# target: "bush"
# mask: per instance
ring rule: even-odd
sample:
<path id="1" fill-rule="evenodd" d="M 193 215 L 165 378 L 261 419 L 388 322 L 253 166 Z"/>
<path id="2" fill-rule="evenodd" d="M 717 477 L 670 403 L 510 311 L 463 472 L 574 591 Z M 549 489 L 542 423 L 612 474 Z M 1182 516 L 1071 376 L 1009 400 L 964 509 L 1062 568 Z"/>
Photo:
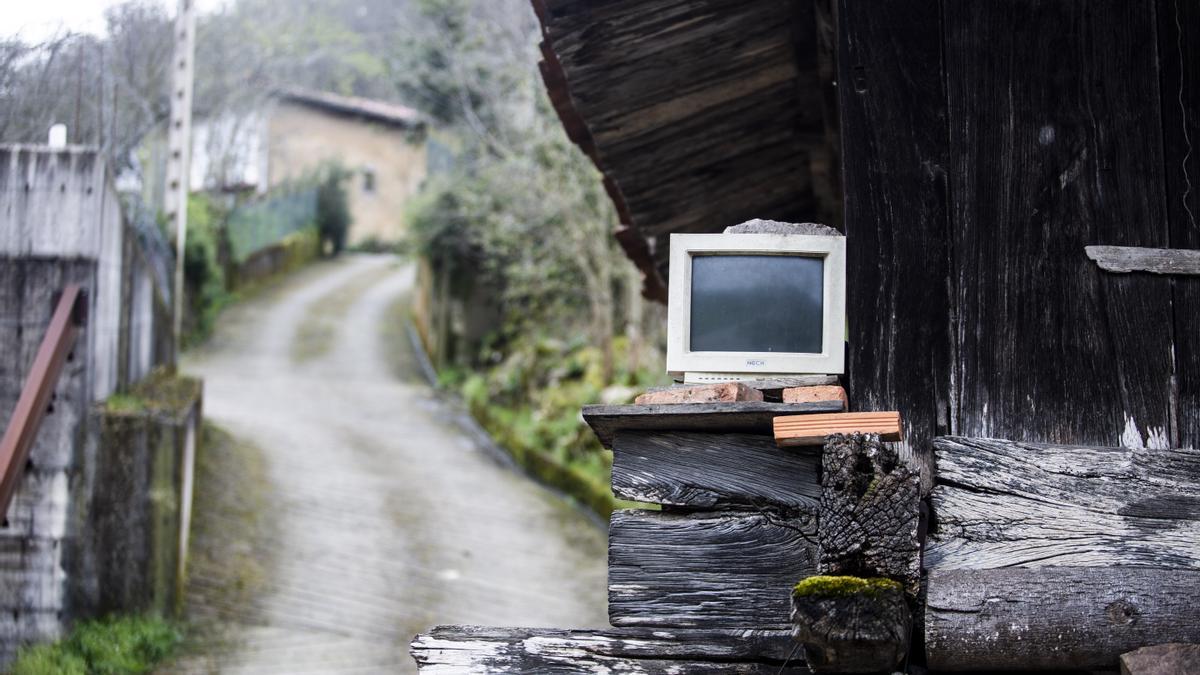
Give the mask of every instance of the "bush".
<path id="1" fill-rule="evenodd" d="M 49 675 L 53 674 L 82 675 L 122 675 L 148 672 L 169 656 L 181 640 L 181 634 L 171 625 L 160 618 L 130 616 L 126 617 L 114 617 L 82 623 L 66 638 L 56 643 L 25 648 L 20 651 L 11 671 L 13 675 Z"/>
<path id="2" fill-rule="evenodd" d="M 208 334 L 220 310 L 228 300 L 224 269 L 221 258 L 222 226 L 224 216 L 208 197 L 202 194 L 193 194 L 188 199 L 188 227 L 184 261 L 185 296 L 188 301 L 188 312 L 185 329 L 185 343 L 194 343 Z"/>
<path id="3" fill-rule="evenodd" d="M 349 174 L 343 168 L 331 167 L 327 171 L 318 188 L 316 207 L 316 220 L 323 248 L 328 243 L 333 255 L 338 254 L 344 249 L 348 230 L 351 223 L 351 215 L 349 209 L 347 195 L 343 184 Z"/>

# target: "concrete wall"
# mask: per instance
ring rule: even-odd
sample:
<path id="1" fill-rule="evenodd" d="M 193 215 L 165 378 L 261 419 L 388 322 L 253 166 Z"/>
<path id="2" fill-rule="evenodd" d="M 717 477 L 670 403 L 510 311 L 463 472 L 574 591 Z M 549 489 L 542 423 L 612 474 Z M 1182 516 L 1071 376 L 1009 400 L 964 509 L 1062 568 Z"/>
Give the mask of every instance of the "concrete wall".
<path id="1" fill-rule="evenodd" d="M 80 148 L 57 150 L 28 146 L 0 146 L 0 428 L 6 428 L 62 289 L 71 282 L 83 285 L 87 300 L 86 321 L 55 389 L 54 401 L 38 432 L 28 464 L 0 533 L 0 669 L 9 661 L 20 644 L 54 639 L 74 619 L 103 607 L 90 587 L 99 587 L 95 545 L 92 503 L 117 496 L 146 497 L 156 481 L 132 485 L 96 469 L 109 461 L 111 453 L 147 452 L 84 440 L 98 438 L 93 408 L 96 402 L 144 377 L 153 367 L 174 357 L 170 334 L 169 296 L 137 240 L 126 225 L 107 168 L 96 151 Z M 143 521 L 131 520 L 124 525 L 129 532 L 162 532 Z"/>
<path id="2" fill-rule="evenodd" d="M 74 500 L 85 460 L 81 451 L 91 397 L 89 360 L 78 350 L 66 365 L 55 390 L 55 398 L 37 436 L 23 480 L 18 485 L 6 524 L 0 528 L 0 666 L 7 663 L 21 642 L 52 640 L 60 634 L 69 606 L 66 587 L 66 552 L 74 548 L 78 533 L 73 516 Z M 23 383 L 55 306 L 55 294 L 67 283 L 82 283 L 89 291 L 95 287 L 96 267 L 94 261 L 0 257 L 0 428 L 6 428 Z M 91 325 L 85 325 L 76 345 L 89 344 Z"/>
<path id="3" fill-rule="evenodd" d="M 373 240 L 388 243 L 398 242 L 406 230 L 405 209 L 407 202 L 418 190 L 426 176 L 426 147 L 423 139 L 407 129 L 336 114 L 285 101 L 278 101 L 268 117 L 268 183 L 273 188 L 288 180 L 306 176 L 329 161 L 337 161 L 355 174 L 346 184 L 353 221 L 346 241 L 352 246 Z M 366 172 L 374 173 L 374 189 L 366 189 Z"/>

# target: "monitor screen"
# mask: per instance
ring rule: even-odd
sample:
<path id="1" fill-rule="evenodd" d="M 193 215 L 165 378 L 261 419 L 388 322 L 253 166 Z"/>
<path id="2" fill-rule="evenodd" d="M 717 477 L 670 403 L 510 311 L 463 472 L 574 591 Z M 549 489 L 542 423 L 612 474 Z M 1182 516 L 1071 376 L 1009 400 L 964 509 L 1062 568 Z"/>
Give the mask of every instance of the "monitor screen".
<path id="1" fill-rule="evenodd" d="M 692 256 L 692 276 L 689 351 L 712 351 L 822 353 L 823 290 L 824 258 L 792 255 L 738 255 L 711 254 Z"/>

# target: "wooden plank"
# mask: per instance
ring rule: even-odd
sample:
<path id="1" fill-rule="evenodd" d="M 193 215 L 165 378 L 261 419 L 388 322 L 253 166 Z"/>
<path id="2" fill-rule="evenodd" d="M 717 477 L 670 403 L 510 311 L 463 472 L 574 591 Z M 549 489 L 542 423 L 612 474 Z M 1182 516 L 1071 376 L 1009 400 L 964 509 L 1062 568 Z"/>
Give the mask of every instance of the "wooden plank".
<path id="1" fill-rule="evenodd" d="M 1129 417 L 1142 429 L 1169 427 L 1172 315 L 1168 281 L 1144 275 L 1104 274 L 1083 254 L 1086 244 L 1169 248 L 1164 207 L 1160 101 L 1153 3 L 1106 0 L 1082 3 L 1017 0 L 1000 3 L 944 2 L 945 61 L 950 130 L 953 258 L 952 313 L 956 321 L 957 435 L 1028 439 L 1046 442 L 1116 445 Z"/>
<path id="2" fill-rule="evenodd" d="M 1181 590 L 1200 588 L 1200 571 L 1125 567 L 1068 568 L 967 570 L 935 570 L 928 572 L 925 614 L 925 642 L 928 665 L 931 671 L 984 670 L 1055 670 L 1108 669 L 1114 667 L 1122 653 L 1144 646 L 1168 642 L 1200 642 L 1200 606 L 1194 593 Z"/>
<path id="3" fill-rule="evenodd" d="M 936 529 L 926 543 L 924 562 L 927 569 L 1129 565 L 1160 566 L 1200 570 L 1200 450 L 1154 450 L 1111 447 L 1059 446 L 984 439 L 940 438 L 935 441 L 939 480 L 931 496 Z"/>
<path id="4" fill-rule="evenodd" d="M 533 628 L 497 628 L 466 626 L 437 626 L 428 633 L 416 636 L 411 645 L 411 652 L 422 674 L 475 672 L 498 673 L 735 673 L 754 675 L 800 674 L 809 672 L 800 657 L 791 657 L 791 640 L 786 632 L 733 631 L 729 632 L 633 628 L 597 630 L 568 630 Z"/>
<path id="5" fill-rule="evenodd" d="M 786 628 L 789 624 L 789 594 L 794 583 L 816 572 L 815 523 L 807 517 L 782 518 L 767 512 L 756 513 L 736 512 L 688 514 L 629 510 L 613 512 L 609 534 L 609 616 L 613 626 L 654 626 L 704 628 Z"/>
<path id="6" fill-rule="evenodd" d="M 1142 272 L 1161 274 L 1194 275 L 1200 274 L 1200 250 L 1091 245 L 1085 247 L 1086 255 L 1105 271 L 1117 273 Z"/>
<path id="7" fill-rule="evenodd" d="M 615 433 L 624 430 L 669 431 L 704 431 L 716 433 L 772 433 L 772 418 L 781 415 L 833 412 L 839 410 L 840 402 L 793 404 L 754 402 L 648 405 L 588 405 L 583 407 L 581 414 L 605 447 L 611 447 Z"/>
<path id="8" fill-rule="evenodd" d="M 1158 24 L 1158 52 L 1164 154 L 1166 207 L 1170 247 L 1186 249 L 1200 249 L 1200 3 L 1177 0 L 1156 0 Z M 1200 447 L 1200 277 L 1171 277 L 1175 374 L 1171 384 L 1173 416 L 1168 430 L 1172 447 Z"/>
<path id="9" fill-rule="evenodd" d="M 836 4 L 839 35 L 837 88 L 842 125 L 842 156 L 847 247 L 848 383 L 851 410 L 899 410 L 907 423 L 902 456 L 913 461 L 923 461 L 930 438 L 949 432 L 950 406 L 949 381 L 950 348 L 948 222 L 946 105 L 942 77 L 941 1 L 937 0 L 841 0 Z"/>
<path id="10" fill-rule="evenodd" d="M 885 441 L 899 441 L 902 437 L 902 429 L 899 412 L 894 411 L 873 412 L 838 413 L 797 416 L 782 416 L 774 418 L 773 427 L 776 443 L 782 447 L 813 445 L 824 445 L 827 437 L 834 434 L 865 433 L 877 434 Z"/>
<path id="11" fill-rule="evenodd" d="M 820 456 L 816 453 L 803 453 L 781 450 L 770 436 L 759 435 L 629 431 L 618 433 L 613 444 L 612 486 L 615 495 L 626 500 L 692 508 L 747 507 L 761 505 L 790 511 L 815 513 L 821 489 L 819 479 Z"/>

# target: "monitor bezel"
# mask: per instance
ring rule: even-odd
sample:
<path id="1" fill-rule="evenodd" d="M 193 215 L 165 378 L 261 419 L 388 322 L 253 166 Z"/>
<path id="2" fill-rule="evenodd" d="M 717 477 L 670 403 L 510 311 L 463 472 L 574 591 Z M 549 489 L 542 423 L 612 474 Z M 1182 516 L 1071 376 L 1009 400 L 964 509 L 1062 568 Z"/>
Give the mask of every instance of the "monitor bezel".
<path id="1" fill-rule="evenodd" d="M 774 234 L 674 234 L 670 236 L 667 371 L 678 378 L 689 372 L 726 373 L 732 376 L 768 376 L 814 374 L 841 374 L 844 370 L 845 299 L 846 275 L 845 238 L 841 236 Z M 772 255 L 818 257 L 823 259 L 822 353 L 730 351 L 690 351 L 692 269 L 691 260 L 694 255 Z"/>

